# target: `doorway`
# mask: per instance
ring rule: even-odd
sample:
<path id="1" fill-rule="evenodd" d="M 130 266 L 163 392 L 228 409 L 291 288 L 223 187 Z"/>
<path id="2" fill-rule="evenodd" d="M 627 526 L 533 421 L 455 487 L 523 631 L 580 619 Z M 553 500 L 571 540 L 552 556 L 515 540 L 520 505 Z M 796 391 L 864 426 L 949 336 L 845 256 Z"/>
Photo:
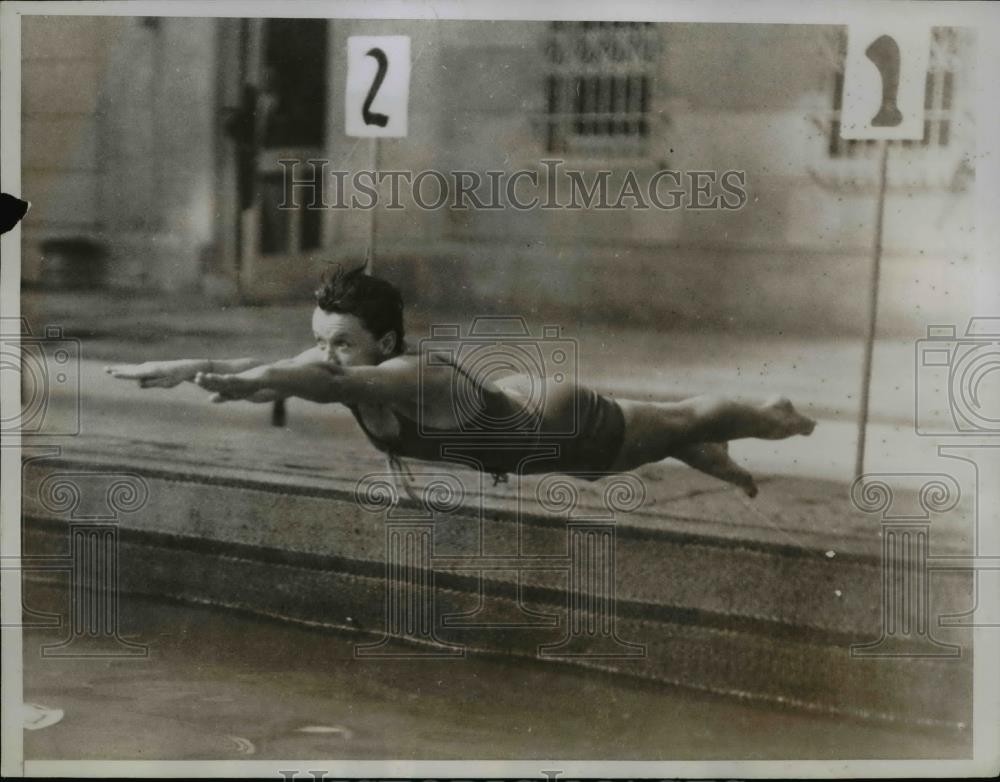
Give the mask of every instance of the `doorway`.
<path id="1" fill-rule="evenodd" d="M 293 175 L 297 181 L 314 179 L 310 160 L 328 157 L 329 21 L 320 19 L 247 19 L 230 21 L 219 47 L 230 77 L 222 92 L 228 96 L 224 127 L 231 172 L 223 186 L 236 206 L 230 211 L 232 253 L 239 296 L 242 301 L 275 300 L 296 296 L 311 286 L 326 237 L 325 210 L 306 208 L 314 199 L 302 188 L 292 197 L 290 182 Z M 322 203 L 322 178 L 315 177 L 317 205 Z M 302 161 L 293 170 L 291 161 Z"/>

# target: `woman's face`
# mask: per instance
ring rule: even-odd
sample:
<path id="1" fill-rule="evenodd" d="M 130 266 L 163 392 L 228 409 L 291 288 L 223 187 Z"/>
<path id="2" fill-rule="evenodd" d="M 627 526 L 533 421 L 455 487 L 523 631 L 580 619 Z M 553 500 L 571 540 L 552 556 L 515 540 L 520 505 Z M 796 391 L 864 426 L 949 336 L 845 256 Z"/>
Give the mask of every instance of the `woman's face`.
<path id="1" fill-rule="evenodd" d="M 345 367 L 356 366 L 376 365 L 390 355 L 395 343 L 394 334 L 388 334 L 381 339 L 376 338 L 356 315 L 337 313 L 329 313 L 317 307 L 312 314 L 312 328 L 317 347 L 322 351 L 326 360 L 332 364 Z"/>

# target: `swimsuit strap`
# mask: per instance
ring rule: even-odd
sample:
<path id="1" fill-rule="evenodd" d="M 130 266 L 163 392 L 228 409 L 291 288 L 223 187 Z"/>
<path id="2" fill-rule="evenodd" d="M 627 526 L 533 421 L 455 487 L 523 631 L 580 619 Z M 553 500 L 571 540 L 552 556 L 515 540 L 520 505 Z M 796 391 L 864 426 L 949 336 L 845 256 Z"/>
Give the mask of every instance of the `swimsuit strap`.
<path id="1" fill-rule="evenodd" d="M 392 441 L 375 436 L 369 429 L 356 405 L 346 405 L 352 413 L 365 435 L 381 450 L 385 453 L 387 466 L 397 483 L 411 500 L 418 503 L 422 502 L 413 484 L 414 478 L 413 474 L 403 460 L 398 447 L 402 441 L 415 436 L 413 420 L 390 409 L 391 414 L 398 422 L 400 429 L 400 436 Z M 496 409 L 498 402 L 507 400 L 506 394 L 499 390 L 492 391 L 485 388 L 475 377 L 457 362 L 452 362 L 450 366 L 471 382 L 478 393 L 482 408 L 481 413 L 488 417 L 501 417 L 508 411 Z M 493 486 L 509 482 L 507 472 L 494 472 L 490 472 L 493 479 Z"/>
<path id="2" fill-rule="evenodd" d="M 413 486 L 414 476 L 408 465 L 396 454 L 390 452 L 386 454 L 386 460 L 387 466 L 396 481 L 397 485 L 400 485 L 409 498 L 415 502 L 421 503 L 422 501 Z"/>

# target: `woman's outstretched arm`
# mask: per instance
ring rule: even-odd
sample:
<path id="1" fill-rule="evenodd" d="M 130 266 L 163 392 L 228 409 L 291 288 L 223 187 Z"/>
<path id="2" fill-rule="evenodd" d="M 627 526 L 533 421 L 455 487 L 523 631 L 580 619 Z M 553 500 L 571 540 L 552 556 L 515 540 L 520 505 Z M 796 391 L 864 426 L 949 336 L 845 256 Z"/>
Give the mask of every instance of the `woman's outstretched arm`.
<path id="1" fill-rule="evenodd" d="M 198 372 L 210 372 L 220 374 L 238 373 L 266 363 L 262 360 L 250 358 L 224 360 L 212 359 L 185 359 L 158 361 L 151 361 L 135 364 L 123 364 L 106 366 L 105 371 L 117 379 L 138 381 L 139 388 L 170 388 L 186 381 L 193 381 Z"/>
<path id="2" fill-rule="evenodd" d="M 123 364 L 106 366 L 104 371 L 118 379 L 138 381 L 140 388 L 170 388 L 187 381 L 193 382 L 198 373 L 218 375 L 228 375 L 241 373 L 268 364 L 268 360 L 248 357 L 232 359 L 184 359 L 146 362 L 135 364 Z M 310 348 L 292 358 L 277 363 L 280 364 L 293 364 L 314 361 L 318 356 L 316 348 Z"/>
<path id="3" fill-rule="evenodd" d="M 222 402 L 253 398 L 260 393 L 272 393 L 279 397 L 293 396 L 319 403 L 353 403 L 367 401 L 389 404 L 405 408 L 416 407 L 417 383 L 415 370 L 404 362 L 391 360 L 376 366 L 342 367 L 323 361 L 296 362 L 286 361 L 259 366 L 237 374 L 198 373 L 194 379 L 195 384 L 215 393 L 211 401 Z"/>

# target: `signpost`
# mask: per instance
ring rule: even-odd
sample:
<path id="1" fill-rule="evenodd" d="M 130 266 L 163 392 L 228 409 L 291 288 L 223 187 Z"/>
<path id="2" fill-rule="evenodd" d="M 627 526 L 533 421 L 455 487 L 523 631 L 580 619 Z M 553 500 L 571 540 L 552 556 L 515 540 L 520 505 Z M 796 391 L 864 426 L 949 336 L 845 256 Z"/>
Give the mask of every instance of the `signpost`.
<path id="1" fill-rule="evenodd" d="M 874 23 L 849 26 L 840 126 L 842 139 L 880 139 L 880 166 L 870 291 L 868 329 L 865 345 L 855 472 L 855 477 L 863 475 L 874 343 L 876 334 L 886 191 L 890 140 L 919 139 L 923 137 L 924 121 L 924 93 L 929 62 L 931 33 L 929 28 L 910 25 L 893 27 Z"/>
<path id="2" fill-rule="evenodd" d="M 348 38 L 348 62 L 345 95 L 345 131 L 347 136 L 371 138 L 370 162 L 373 177 L 377 176 L 379 165 L 379 137 L 405 137 L 408 132 L 408 104 L 411 67 L 410 54 L 410 40 L 408 36 L 390 35 L 386 36 L 352 36 Z M 366 256 L 366 270 L 370 275 L 374 263 L 378 208 L 374 205 L 369 225 L 369 238 Z"/>

